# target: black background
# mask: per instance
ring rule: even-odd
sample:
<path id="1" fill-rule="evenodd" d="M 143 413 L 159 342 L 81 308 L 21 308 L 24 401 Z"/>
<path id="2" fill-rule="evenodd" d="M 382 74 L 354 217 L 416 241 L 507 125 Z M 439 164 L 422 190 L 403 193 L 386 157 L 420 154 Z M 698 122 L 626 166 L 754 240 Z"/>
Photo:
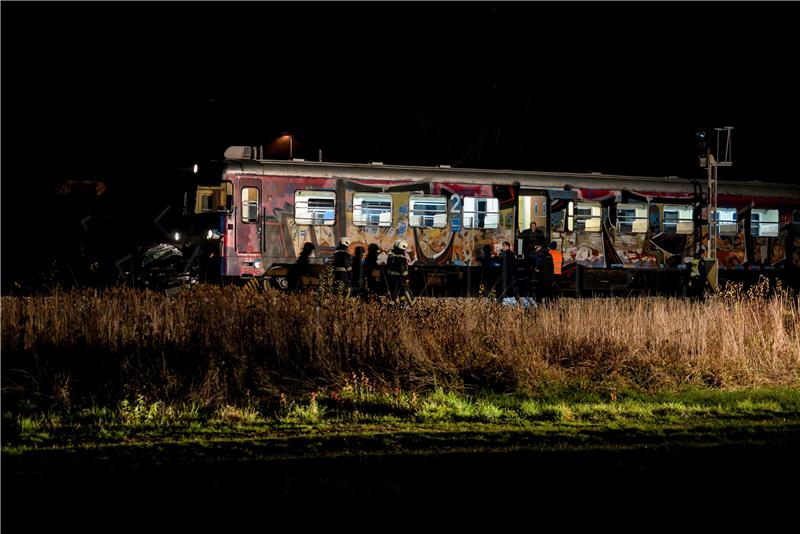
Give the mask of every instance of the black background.
<path id="1" fill-rule="evenodd" d="M 157 194 L 138 195 L 144 188 L 166 186 L 195 162 L 220 158 L 228 145 L 265 145 L 268 158 L 288 158 L 288 143 L 274 141 L 287 131 L 294 136 L 294 157 L 332 161 L 583 172 L 703 178 L 695 153 L 694 131 L 733 125 L 733 167 L 720 170 L 720 178 L 797 183 L 793 158 L 800 139 L 796 73 L 798 38 L 794 5 L 783 3 L 476 3 L 192 2 L 76 3 L 2 2 L 2 235 L 4 271 L 20 245 L 19 221 L 30 207 L 30 191 L 49 192 L 65 180 L 102 180 L 120 197 L 115 212 L 135 211 L 151 219 L 165 208 Z M 80 206 L 68 223 L 46 216 L 46 225 L 74 228 L 94 208 Z"/>

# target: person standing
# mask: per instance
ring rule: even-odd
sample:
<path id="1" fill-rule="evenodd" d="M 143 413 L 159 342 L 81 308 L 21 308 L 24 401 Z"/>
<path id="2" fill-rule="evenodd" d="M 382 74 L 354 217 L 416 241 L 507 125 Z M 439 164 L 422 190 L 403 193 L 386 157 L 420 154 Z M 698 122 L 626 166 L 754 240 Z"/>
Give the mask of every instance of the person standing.
<path id="1" fill-rule="evenodd" d="M 405 240 L 400 239 L 395 242 L 392 250 L 389 254 L 387 260 L 387 272 L 391 299 L 398 303 L 403 296 L 409 303 L 412 302 L 412 298 L 409 287 L 409 280 L 408 261 L 406 255 L 408 244 Z"/>
<path id="2" fill-rule="evenodd" d="M 705 263 L 702 256 L 705 251 L 703 248 L 699 248 L 696 252 L 690 263 L 689 287 L 689 294 L 692 299 L 703 299 L 704 293 L 706 276 L 705 269 Z"/>
<path id="3" fill-rule="evenodd" d="M 381 293 L 379 283 L 385 283 L 382 279 L 380 266 L 378 263 L 378 258 L 380 251 L 379 246 L 375 243 L 368 244 L 367 254 L 363 266 L 363 274 L 362 295 L 366 300 Z"/>
<path id="4" fill-rule="evenodd" d="M 511 247 L 510 242 L 506 241 L 502 243 L 501 261 L 502 271 L 502 291 L 497 300 L 513 295 L 516 300 L 519 300 L 519 296 L 516 282 L 517 266 L 516 256 Z"/>
<path id="5" fill-rule="evenodd" d="M 311 276 L 310 257 L 314 254 L 315 246 L 309 242 L 305 242 L 298 258 L 296 264 L 289 272 L 289 288 L 292 290 L 299 290 L 305 285 L 304 280 Z"/>
<path id="6" fill-rule="evenodd" d="M 333 255 L 334 277 L 337 286 L 336 290 L 340 291 L 345 296 L 349 296 L 352 283 L 351 279 L 352 267 L 352 257 L 348 250 L 351 243 L 350 239 L 345 236 L 340 239 L 337 247 Z"/>
<path id="7" fill-rule="evenodd" d="M 481 273 L 482 277 L 481 282 L 483 286 L 484 290 L 487 295 L 493 290 L 494 290 L 499 277 L 498 273 L 500 266 L 500 260 L 495 256 L 493 246 L 490 244 L 485 244 L 482 248 L 482 255 L 479 259 L 482 269 Z"/>
<path id="8" fill-rule="evenodd" d="M 352 286 L 357 294 L 359 294 L 363 285 L 363 261 L 364 248 L 361 246 L 357 246 L 354 251 L 352 266 L 353 267 L 352 274 Z"/>
<path id="9" fill-rule="evenodd" d="M 554 275 L 562 275 L 563 254 L 557 249 L 557 245 L 556 241 L 552 241 L 549 245 L 549 252 L 553 259 Z"/>
<path id="10" fill-rule="evenodd" d="M 535 292 L 536 300 L 540 303 L 547 299 L 550 299 L 552 295 L 552 288 L 554 277 L 553 257 L 540 241 L 535 244 L 535 259 L 536 265 L 535 269 L 536 285 Z"/>
<path id="11" fill-rule="evenodd" d="M 526 260 L 532 258 L 535 254 L 535 244 L 538 242 L 544 242 L 545 238 L 543 231 L 540 229 L 535 221 L 531 221 L 529 229 L 524 230 L 521 234 L 523 241 L 523 254 Z"/>

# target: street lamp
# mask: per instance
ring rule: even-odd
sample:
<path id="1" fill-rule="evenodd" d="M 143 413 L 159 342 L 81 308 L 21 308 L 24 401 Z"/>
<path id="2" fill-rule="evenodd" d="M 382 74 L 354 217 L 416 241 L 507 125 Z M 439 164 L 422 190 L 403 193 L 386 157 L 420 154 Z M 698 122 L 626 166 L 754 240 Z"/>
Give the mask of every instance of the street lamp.
<path id="1" fill-rule="evenodd" d="M 289 159 L 292 160 L 293 158 L 293 139 L 291 134 L 287 132 L 284 132 L 283 135 L 284 137 L 288 137 L 289 141 Z"/>

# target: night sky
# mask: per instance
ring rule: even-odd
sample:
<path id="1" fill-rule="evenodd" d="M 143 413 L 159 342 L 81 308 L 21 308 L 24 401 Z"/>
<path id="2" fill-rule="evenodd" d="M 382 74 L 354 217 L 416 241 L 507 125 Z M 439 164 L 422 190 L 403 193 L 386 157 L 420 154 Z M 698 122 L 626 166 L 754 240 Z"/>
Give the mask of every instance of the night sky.
<path id="1" fill-rule="evenodd" d="M 286 130 L 294 134 L 294 156 L 329 161 L 560 171 L 703 177 L 695 158 L 694 131 L 711 127 L 734 126 L 734 167 L 720 171 L 721 179 L 752 179 L 798 183 L 794 153 L 800 144 L 797 16 L 791 4 L 601 3 L 315 3 L 197 2 L 74 3 L 2 2 L 2 227 L 4 265 L 14 229 L 12 222 L 25 208 L 18 195 L 36 186 L 44 190 L 67 179 L 98 179 L 110 184 L 158 183 L 199 160 L 221 158 L 226 146 L 238 144 L 266 145 L 268 157 L 288 158 L 287 146 L 270 144 Z"/>

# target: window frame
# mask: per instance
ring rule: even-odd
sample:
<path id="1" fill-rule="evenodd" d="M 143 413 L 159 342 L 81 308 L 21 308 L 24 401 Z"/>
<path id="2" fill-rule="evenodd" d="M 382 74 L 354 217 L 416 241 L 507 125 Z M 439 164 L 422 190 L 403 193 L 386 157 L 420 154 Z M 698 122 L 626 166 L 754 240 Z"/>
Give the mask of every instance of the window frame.
<path id="1" fill-rule="evenodd" d="M 717 207 L 716 212 L 716 217 L 717 235 L 722 236 L 734 236 L 738 235 L 739 229 L 738 213 L 736 208 L 721 207 Z M 724 212 L 727 213 L 732 213 L 733 217 L 732 220 L 723 221 L 719 215 Z"/>
<path id="2" fill-rule="evenodd" d="M 225 213 L 230 214 L 233 210 L 233 205 L 234 191 L 233 182 L 229 180 L 223 180 L 218 186 L 198 185 L 195 190 L 195 199 L 194 214 L 217 213 Z M 201 209 L 202 198 L 214 198 L 219 192 L 224 192 L 224 209 L 217 209 L 213 208 L 205 209 Z"/>
<path id="3" fill-rule="evenodd" d="M 649 205 L 646 203 L 621 203 L 616 205 L 617 221 L 616 228 L 618 233 L 625 235 L 631 235 L 648 233 L 649 225 Z M 635 213 L 631 216 L 624 216 L 619 213 L 621 209 L 630 210 L 632 209 Z M 622 224 L 630 224 L 630 230 L 623 230 Z M 643 215 L 639 215 L 640 209 Z"/>
<path id="4" fill-rule="evenodd" d="M 753 237 L 777 237 L 780 232 L 780 214 L 778 209 L 772 208 L 753 208 L 751 211 L 751 217 L 750 232 Z M 775 217 L 775 221 L 761 221 L 760 215 L 769 213 L 774 211 Z M 762 225 L 774 226 L 774 233 L 764 234 L 761 233 Z M 753 219 L 753 215 L 757 214 L 759 215 L 759 219 L 756 223 Z M 754 232 L 757 226 L 759 233 Z"/>
<path id="5" fill-rule="evenodd" d="M 410 195 L 408 204 L 409 208 L 409 226 L 419 228 L 447 228 L 449 223 L 448 197 L 442 195 Z M 414 208 L 415 203 L 423 203 L 431 199 L 441 200 L 444 209 L 441 213 L 429 210 L 419 210 Z M 424 222 L 425 218 L 432 218 L 433 225 L 421 224 L 414 224 L 414 217 L 419 217 L 420 223 Z M 436 225 L 436 217 L 440 215 L 444 215 L 444 220 L 442 225 Z"/>
<path id="6" fill-rule="evenodd" d="M 259 216 L 261 205 L 261 193 L 258 187 L 252 186 L 243 186 L 240 190 L 241 213 L 240 218 L 242 223 L 249 224 L 257 224 L 259 221 Z M 248 190 L 254 190 L 256 193 L 256 200 L 245 200 L 245 192 Z M 245 218 L 246 213 L 248 213 L 250 207 L 255 207 L 255 218 Z"/>
<path id="7" fill-rule="evenodd" d="M 462 198 L 462 207 L 461 211 L 462 227 L 465 229 L 496 229 L 500 227 L 500 220 L 499 199 L 495 197 L 484 197 L 466 196 Z M 475 210 L 467 210 L 467 204 L 469 199 L 475 201 Z M 485 224 L 486 220 L 490 215 L 494 217 L 494 226 L 488 226 Z M 474 221 L 478 220 L 482 213 L 484 216 L 484 224 L 476 226 Z M 486 201 L 487 205 L 485 210 L 479 210 L 479 201 Z M 490 209 L 492 206 L 496 206 L 495 210 Z M 469 219 L 470 224 L 466 224 Z"/>
<path id="8" fill-rule="evenodd" d="M 337 200 L 335 191 L 327 190 L 299 189 L 294 191 L 294 218 L 295 224 L 309 226 L 334 226 L 336 221 L 336 208 Z M 309 217 L 298 218 L 298 206 L 303 203 L 297 201 L 305 197 L 310 198 L 329 199 L 333 199 L 333 205 L 329 208 L 318 210 L 319 206 L 315 206 L 314 212 L 308 207 L 309 200 L 305 202 L 305 210 Z M 329 211 L 333 213 L 333 217 L 330 219 L 321 218 L 322 222 L 313 214 L 320 212 L 325 213 Z"/>
<path id="9" fill-rule="evenodd" d="M 573 227 L 575 232 L 592 233 L 600 233 L 602 230 L 602 204 L 599 202 L 575 202 L 573 209 L 573 213 L 571 216 L 573 220 Z M 597 229 L 586 229 L 586 220 L 597 220 Z M 578 213 L 579 209 L 587 207 L 593 209 L 589 216 Z M 580 222 L 583 222 L 583 228 L 578 227 Z M 597 215 L 593 212 L 596 208 L 598 211 Z"/>
<path id="10" fill-rule="evenodd" d="M 353 222 L 354 226 L 365 227 L 391 227 L 393 223 L 393 214 L 394 200 L 391 194 L 385 193 L 374 193 L 358 192 L 353 194 L 352 205 Z M 378 222 L 372 221 L 373 214 L 369 213 L 372 209 L 377 211 L 378 208 L 371 207 L 363 208 L 364 201 L 372 199 L 384 202 L 387 200 L 389 204 L 388 209 L 382 208 L 378 215 Z M 357 218 L 357 210 L 361 213 L 368 212 Z M 388 215 L 388 220 L 384 220 L 384 215 Z M 357 200 L 362 200 L 358 204 Z"/>
<path id="11" fill-rule="evenodd" d="M 693 206 L 689 205 L 675 204 L 661 204 L 661 232 L 676 235 L 690 235 L 694 233 L 694 227 Z M 670 221 L 669 224 L 666 220 L 666 213 L 669 208 L 670 212 L 674 209 L 678 211 L 678 216 L 675 222 Z M 690 214 L 690 218 L 681 218 L 681 211 L 685 212 L 688 210 Z M 675 225 L 675 231 L 666 230 L 666 224 Z M 688 232 L 686 227 L 688 221 Z M 681 224 L 685 225 L 681 228 Z M 682 229 L 685 231 L 678 231 Z"/>

